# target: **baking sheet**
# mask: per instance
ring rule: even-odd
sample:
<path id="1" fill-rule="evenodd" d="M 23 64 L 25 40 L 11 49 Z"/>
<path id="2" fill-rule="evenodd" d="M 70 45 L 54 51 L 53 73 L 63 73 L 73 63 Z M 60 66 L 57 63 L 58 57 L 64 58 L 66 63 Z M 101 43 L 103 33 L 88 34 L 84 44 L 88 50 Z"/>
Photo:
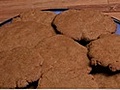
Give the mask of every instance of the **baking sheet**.
<path id="1" fill-rule="evenodd" d="M 57 14 L 59 14 L 64 11 L 69 9 L 47 9 L 42 11 L 49 11 L 53 12 Z M 113 18 L 114 21 L 117 25 L 117 29 L 115 33 L 116 34 L 120 35 L 120 20 Z M 7 20 L 1 23 L 0 22 L 0 27 L 5 24 L 11 23 L 12 19 L 12 18 L 11 18 Z M 14 18 L 16 17 L 12 17 Z"/>

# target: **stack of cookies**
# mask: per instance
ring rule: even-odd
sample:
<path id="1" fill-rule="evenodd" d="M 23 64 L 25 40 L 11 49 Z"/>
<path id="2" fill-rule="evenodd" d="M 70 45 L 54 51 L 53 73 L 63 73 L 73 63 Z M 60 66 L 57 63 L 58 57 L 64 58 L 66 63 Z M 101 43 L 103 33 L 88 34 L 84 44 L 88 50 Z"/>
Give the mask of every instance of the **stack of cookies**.
<path id="1" fill-rule="evenodd" d="M 1 72 L 0 79 L 0 88 L 93 88 L 91 89 L 98 88 L 120 88 L 120 51 L 119 53 L 120 47 L 120 36 L 115 34 L 116 30 L 116 25 L 114 21 L 108 16 L 99 11 L 95 10 L 88 9 L 80 10 L 71 9 L 63 12 L 57 15 L 55 13 L 47 11 L 31 10 L 22 13 L 16 18 L 14 18 L 10 24 L 3 25 L 0 29 L 0 74 Z"/>

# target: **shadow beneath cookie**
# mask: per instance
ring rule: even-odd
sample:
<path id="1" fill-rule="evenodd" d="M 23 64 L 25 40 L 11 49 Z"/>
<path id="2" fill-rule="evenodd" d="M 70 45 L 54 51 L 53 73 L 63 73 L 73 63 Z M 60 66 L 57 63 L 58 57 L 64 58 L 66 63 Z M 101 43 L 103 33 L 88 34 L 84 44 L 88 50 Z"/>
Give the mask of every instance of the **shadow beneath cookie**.
<path id="1" fill-rule="evenodd" d="M 22 88 L 16 87 L 16 89 L 36 89 L 38 85 L 38 82 L 39 80 L 32 82 L 27 85 L 27 86 Z"/>
<path id="2" fill-rule="evenodd" d="M 56 26 L 52 23 L 51 25 L 53 28 L 56 34 L 62 34 L 62 33 L 58 31 Z"/>
<path id="3" fill-rule="evenodd" d="M 14 17 L 6 20 L 7 21 L 0 22 L 0 27 L 4 26 L 2 25 L 10 24 L 14 18 L 16 18 L 20 16 L 18 15 Z"/>
<path id="4" fill-rule="evenodd" d="M 104 73 L 106 75 L 111 76 L 109 75 L 114 75 L 120 73 L 120 71 L 112 72 L 111 69 L 110 71 L 108 67 L 103 67 L 99 65 L 95 66 L 90 66 L 92 67 L 92 71 L 88 74 L 93 74 Z"/>
<path id="5" fill-rule="evenodd" d="M 84 46 L 87 46 L 90 42 L 91 41 L 87 41 L 82 39 L 83 40 L 77 41 L 79 40 L 75 40 L 75 41 Z"/>

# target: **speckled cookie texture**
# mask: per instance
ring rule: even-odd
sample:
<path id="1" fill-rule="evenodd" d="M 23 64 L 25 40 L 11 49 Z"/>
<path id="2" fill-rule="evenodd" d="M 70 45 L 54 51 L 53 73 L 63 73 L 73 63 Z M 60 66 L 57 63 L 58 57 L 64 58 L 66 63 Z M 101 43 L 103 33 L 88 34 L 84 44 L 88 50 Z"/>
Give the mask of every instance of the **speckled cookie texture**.
<path id="1" fill-rule="evenodd" d="M 76 40 L 80 40 L 82 39 L 86 41 L 89 41 L 97 39 L 100 35 L 105 34 L 114 33 L 116 29 L 116 25 L 111 18 L 112 17 L 106 16 L 108 15 L 103 15 L 100 11 L 88 9 L 84 9 L 82 10 L 69 10 L 65 11 L 58 15 L 56 17 L 54 20 L 53 24 L 56 26 L 57 30 L 63 34 L 68 36 Z"/>
<path id="2" fill-rule="evenodd" d="M 120 36 L 118 35 L 103 35 L 98 39 L 96 40 L 91 42 L 88 46 L 89 52 L 89 56 L 91 59 L 91 65 L 96 65 L 94 66 L 99 65 L 105 67 L 110 67 L 108 68 L 112 71 L 119 71 L 120 69 Z"/>
<path id="3" fill-rule="evenodd" d="M 57 62 L 60 61 L 68 60 L 71 64 L 72 66 L 77 67 L 80 69 L 85 69 L 87 73 L 88 71 L 88 74 L 90 70 L 89 63 L 90 65 L 89 60 L 87 57 L 87 48 L 79 44 L 70 38 L 67 37 L 63 35 L 58 35 L 54 36 L 50 38 L 48 38 L 43 41 L 39 43 L 35 46 L 36 49 L 45 59 L 43 68 L 45 65 L 45 69 L 48 69 Z M 76 65 L 72 65 L 72 62 L 75 62 Z M 70 65 L 69 62 L 68 64 Z"/>
<path id="4" fill-rule="evenodd" d="M 40 88 L 47 89 L 70 89 L 68 88 L 75 89 L 79 88 L 81 89 L 110 88 L 114 88 L 119 89 L 120 87 L 120 35 L 115 35 L 114 33 L 116 30 L 116 25 L 110 17 L 102 14 L 102 12 L 96 10 L 88 9 L 78 10 L 74 9 L 70 9 L 61 13 L 57 15 L 54 12 L 35 10 L 29 10 L 21 13 L 18 17 L 14 18 L 10 24 L 4 25 L 0 28 L 0 88 L 7 88 L 5 89 L 14 88 L 35 88 L 42 89 Z"/>
<path id="5" fill-rule="evenodd" d="M 19 48 L 15 48 L 9 51 L 0 52 L 0 88 L 20 88 L 25 87 L 30 83 L 35 81 L 39 79 L 41 75 L 41 67 L 43 60 L 43 59 L 35 50 L 22 47 L 17 47 Z"/>
<path id="6" fill-rule="evenodd" d="M 56 89 L 55 88 L 59 89 L 57 88 L 64 89 L 68 89 L 72 88 L 70 89 L 85 88 L 83 89 L 90 88 L 88 89 L 94 88 L 98 88 L 98 84 L 95 81 L 93 76 L 91 75 L 89 75 L 80 70 L 74 70 L 76 69 L 64 71 L 64 69 L 71 68 L 67 66 L 66 67 L 67 63 L 63 65 L 64 64 L 58 63 L 56 65 L 47 72 L 44 74 L 43 74 L 42 78 L 39 82 L 38 85 L 38 89 L 43 88 L 49 89 L 47 88 L 54 89 L 52 88 Z M 56 66 L 57 65 L 59 66 Z"/>
<path id="7" fill-rule="evenodd" d="M 97 82 L 100 89 L 106 89 L 104 88 L 109 89 L 107 88 L 112 89 L 119 89 L 120 87 L 120 73 L 112 75 L 107 74 L 103 73 L 99 73 L 101 74 L 95 74 L 94 77 L 96 81 Z"/>
<path id="8" fill-rule="evenodd" d="M 97 86 L 96 82 L 95 82 L 93 77 L 90 75 L 88 75 L 91 69 L 89 66 L 89 61 L 87 57 L 87 49 L 83 46 L 77 43 L 73 40 L 72 39 L 62 35 L 57 35 L 52 37 L 48 39 L 47 39 L 41 43 L 39 43 L 36 47 L 37 50 L 41 55 L 44 59 L 43 65 L 42 68 L 42 77 L 40 81 L 39 80 L 38 88 L 96 88 Z"/>
<path id="9" fill-rule="evenodd" d="M 56 15 L 54 12 L 47 11 L 33 10 L 35 9 L 31 10 L 30 10 L 23 12 L 20 13 L 19 17 L 16 18 L 12 21 L 33 21 L 37 22 L 41 24 L 47 25 L 51 25 L 51 23 Z"/>
<path id="10" fill-rule="evenodd" d="M 0 31 L 0 51 L 9 50 L 13 49 L 14 47 L 25 46 L 29 48 L 33 48 L 36 44 L 46 38 L 48 38 L 55 35 L 55 33 L 52 27 L 51 27 L 44 25 L 39 24 L 36 22 L 31 21 L 27 22 L 29 21 L 24 22 L 22 21 L 18 21 L 20 22 L 15 22 L 1 28 Z"/>

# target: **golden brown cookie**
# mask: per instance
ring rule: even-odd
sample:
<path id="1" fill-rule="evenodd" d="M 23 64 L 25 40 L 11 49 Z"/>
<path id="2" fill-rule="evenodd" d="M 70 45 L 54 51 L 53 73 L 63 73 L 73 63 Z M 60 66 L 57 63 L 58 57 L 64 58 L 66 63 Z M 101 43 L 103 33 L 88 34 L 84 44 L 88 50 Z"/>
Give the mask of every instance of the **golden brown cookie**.
<path id="1" fill-rule="evenodd" d="M 113 35 L 115 34 L 111 35 L 112 34 L 108 35 L 103 35 L 98 39 L 94 41 L 93 41 L 88 45 L 89 53 L 88 52 L 90 59 L 91 57 L 91 65 L 95 66 L 98 65 L 105 67 L 110 67 L 108 68 L 112 71 L 119 71 L 120 69 L 120 36 L 118 35 Z"/>
<path id="2" fill-rule="evenodd" d="M 97 39 L 100 35 L 105 34 L 110 34 L 115 32 L 116 30 L 116 26 L 115 22 L 111 19 L 112 18 L 106 15 L 103 15 L 100 11 L 94 10 L 84 9 L 82 10 L 69 10 L 65 11 L 60 14 L 57 15 L 54 20 L 53 23 L 56 27 L 57 30 L 63 34 L 72 38 L 79 41 L 79 40 L 83 39 L 81 40 L 89 41 Z"/>
<path id="3" fill-rule="evenodd" d="M 21 88 L 26 87 L 30 83 L 36 81 L 40 78 L 41 74 L 41 67 L 43 60 L 43 58 L 33 49 L 29 49 L 22 47 L 18 47 L 20 48 L 15 48 L 9 51 L 1 52 L 0 53 L 0 88 Z"/>

